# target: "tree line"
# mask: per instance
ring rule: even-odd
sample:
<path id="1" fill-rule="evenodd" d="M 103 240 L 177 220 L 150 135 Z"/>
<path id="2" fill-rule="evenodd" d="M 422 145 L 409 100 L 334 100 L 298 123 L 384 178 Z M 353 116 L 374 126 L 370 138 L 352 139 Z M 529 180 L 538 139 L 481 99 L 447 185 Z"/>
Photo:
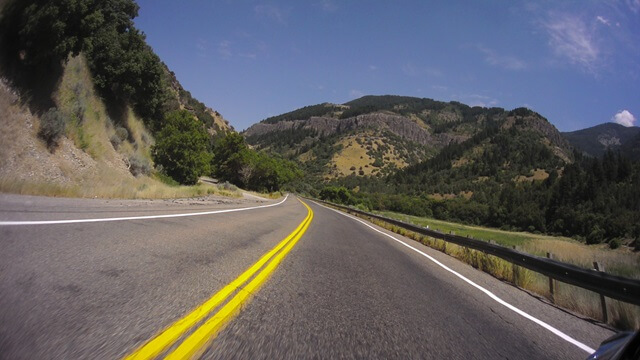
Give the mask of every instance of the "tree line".
<path id="1" fill-rule="evenodd" d="M 514 181 L 512 173 L 500 174 L 501 157 L 487 157 L 487 163 L 472 165 L 466 168 L 443 168 L 442 159 L 433 158 L 430 164 L 434 167 L 420 171 L 410 168 L 383 179 L 352 176 L 337 180 L 328 185 L 320 184 L 314 194 L 324 199 L 374 210 L 388 210 L 412 215 L 432 217 L 443 220 L 494 227 L 503 229 L 568 236 L 590 244 L 606 242 L 615 248 L 625 241 L 635 240 L 635 246 L 640 249 L 640 163 L 632 161 L 621 153 L 607 152 L 603 158 L 585 157 L 576 152 L 574 161 L 557 170 L 550 160 L 549 177 L 543 180 Z M 486 167 L 486 174 L 497 173 L 478 181 L 478 168 Z M 432 194 L 452 194 L 451 198 L 437 198 Z M 465 192 L 471 194 L 469 198 L 458 195 Z M 529 149 L 535 153 L 538 149 Z"/>

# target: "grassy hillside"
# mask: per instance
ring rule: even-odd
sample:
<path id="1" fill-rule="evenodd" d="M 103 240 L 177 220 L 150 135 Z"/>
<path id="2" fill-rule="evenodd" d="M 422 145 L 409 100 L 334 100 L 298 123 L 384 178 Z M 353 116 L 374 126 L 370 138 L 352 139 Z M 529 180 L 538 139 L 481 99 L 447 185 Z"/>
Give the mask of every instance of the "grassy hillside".
<path id="1" fill-rule="evenodd" d="M 51 149 L 38 137 L 38 131 L 41 127 L 41 116 L 32 113 L 16 92 L 4 81 L 0 87 L 0 115 L 3 121 L 0 143 L 0 191 L 25 194 L 40 195 L 118 198 L 161 198 L 194 196 L 208 194 L 222 194 L 232 196 L 239 196 L 238 192 L 226 190 L 213 185 L 179 186 L 154 171 L 150 152 L 155 140 L 142 121 L 130 108 L 126 110 L 126 116 L 116 121 L 110 117 L 104 102 L 96 93 L 91 76 L 84 57 L 78 56 L 69 59 L 64 69 L 58 86 L 52 95 L 53 103 L 64 116 L 64 135 L 55 149 Z"/>

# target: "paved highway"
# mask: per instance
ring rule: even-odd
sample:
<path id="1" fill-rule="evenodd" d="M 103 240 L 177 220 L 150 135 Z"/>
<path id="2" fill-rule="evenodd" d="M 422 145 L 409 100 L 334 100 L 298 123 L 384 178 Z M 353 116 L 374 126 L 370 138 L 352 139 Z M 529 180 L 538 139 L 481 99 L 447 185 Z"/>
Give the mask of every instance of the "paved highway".
<path id="1" fill-rule="evenodd" d="M 584 359 L 612 331 L 567 313 L 430 248 L 308 201 L 308 208 L 294 197 L 270 201 L 120 201 L 61 199 L 0 195 L 0 359 L 115 359 L 159 354 L 171 358 L 194 355 L 207 359 L 342 358 L 537 359 Z"/>

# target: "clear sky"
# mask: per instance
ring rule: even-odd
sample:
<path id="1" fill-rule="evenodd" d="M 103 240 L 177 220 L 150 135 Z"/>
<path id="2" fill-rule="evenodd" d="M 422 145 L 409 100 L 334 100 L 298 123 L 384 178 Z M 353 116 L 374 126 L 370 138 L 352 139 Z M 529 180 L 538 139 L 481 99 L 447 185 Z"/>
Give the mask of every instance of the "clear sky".
<path id="1" fill-rule="evenodd" d="M 290 111 L 303 106 L 326 102 L 343 103 L 367 94 L 386 94 L 425 97 L 445 101 L 455 100 L 471 105 L 496 106 L 508 109 L 525 106 L 540 113 L 562 131 L 571 131 L 610 121 L 639 125 L 640 109 L 640 0 L 518 1 L 398 1 L 300 0 L 296 1 L 194 0 L 137 0 L 141 8 L 135 24 L 147 35 L 148 43 L 176 74 L 180 82 L 198 99 L 223 114 L 239 131 L 267 117 Z"/>

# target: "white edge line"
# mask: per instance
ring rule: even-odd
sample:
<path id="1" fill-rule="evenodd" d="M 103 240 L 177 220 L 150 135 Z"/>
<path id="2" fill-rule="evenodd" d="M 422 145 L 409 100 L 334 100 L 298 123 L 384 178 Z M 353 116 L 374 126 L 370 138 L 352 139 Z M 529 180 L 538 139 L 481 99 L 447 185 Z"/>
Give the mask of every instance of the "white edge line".
<path id="1" fill-rule="evenodd" d="M 252 207 L 242 208 L 227 209 L 203 212 L 187 213 L 176 214 L 156 215 L 126 217 L 104 218 L 82 219 L 60 220 L 34 221 L 0 221 L 0 226 L 41 225 L 64 224 L 80 223 L 103 222 L 134 220 L 142 220 L 153 219 L 170 218 L 207 215 L 223 213 L 236 212 L 276 206 L 285 202 L 290 194 L 287 194 L 283 200 L 277 203 Z"/>
<path id="2" fill-rule="evenodd" d="M 441 267 L 484 293 L 495 301 L 511 310 L 529 320 L 537 324 L 551 332 L 562 339 L 576 346 L 591 355 L 596 350 L 574 339 L 568 335 L 550 325 L 543 321 L 538 319 L 503 300 L 488 290 L 470 280 L 437 260 L 431 256 L 396 238 L 386 233 L 375 228 L 364 221 L 339 211 L 314 202 L 315 204 L 333 211 L 359 222 L 375 231 L 384 235 L 412 250 L 422 255 Z"/>

